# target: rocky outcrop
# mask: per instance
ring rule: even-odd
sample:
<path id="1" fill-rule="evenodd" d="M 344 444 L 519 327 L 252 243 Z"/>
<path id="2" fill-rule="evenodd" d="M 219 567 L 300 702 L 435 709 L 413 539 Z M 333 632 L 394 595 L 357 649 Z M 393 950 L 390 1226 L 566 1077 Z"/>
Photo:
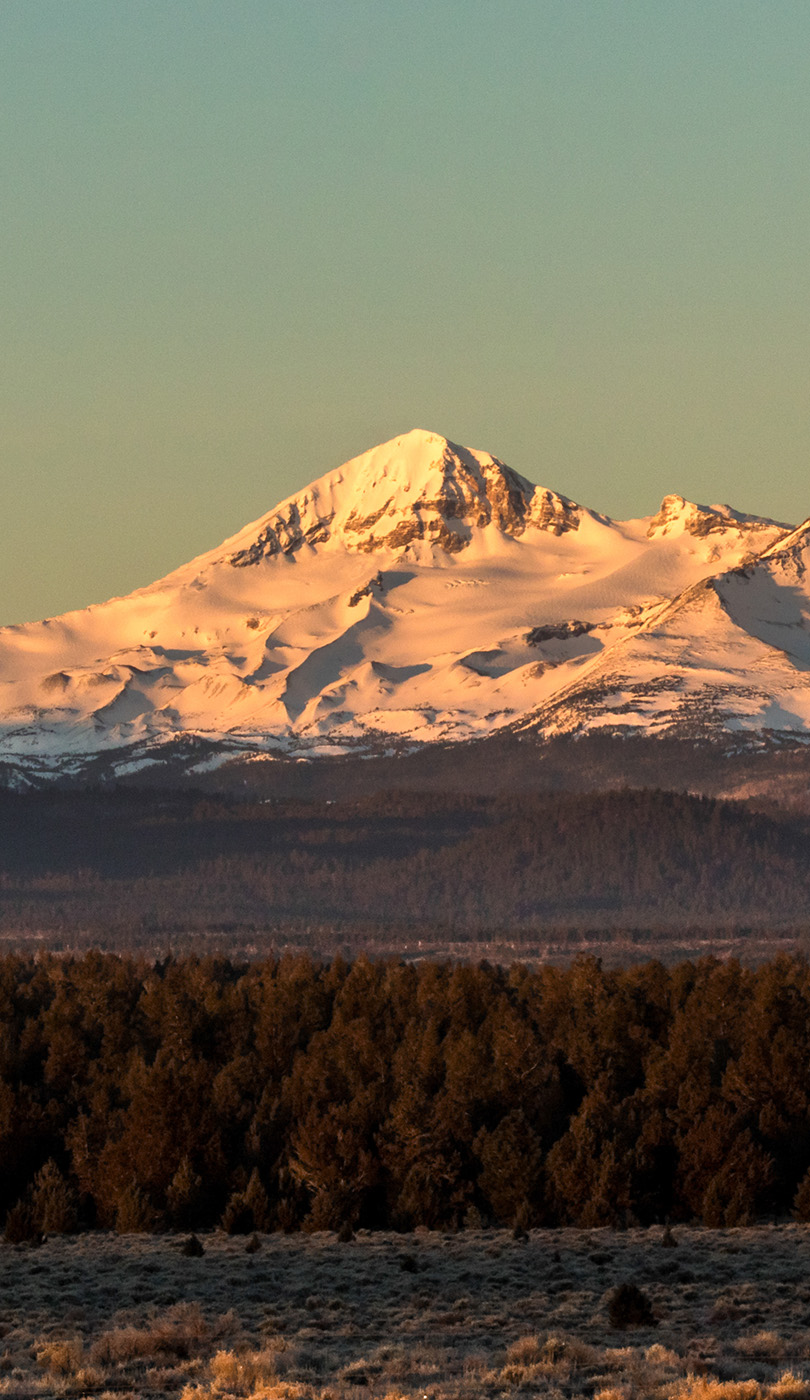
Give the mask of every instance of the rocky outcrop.
<path id="1" fill-rule="evenodd" d="M 302 518 L 302 509 L 298 502 L 294 502 L 288 507 L 286 515 L 280 512 L 267 523 L 251 545 L 233 554 L 229 562 L 236 567 L 243 567 L 258 563 L 262 559 L 295 552 L 304 544 L 316 545 L 329 539 L 331 518 L 319 519 L 309 522 Z"/>
<path id="2" fill-rule="evenodd" d="M 551 640 L 566 640 L 584 635 L 594 630 L 597 624 L 578 620 L 573 620 L 554 624 L 535 627 L 525 635 L 525 641 L 527 645 L 536 646 Z"/>
<path id="3" fill-rule="evenodd" d="M 668 534 L 679 528 L 697 539 L 713 534 L 735 530 L 742 534 L 747 532 L 780 529 L 775 522 L 739 513 L 726 506 L 705 506 L 696 504 L 677 494 L 665 495 L 657 514 L 651 518 L 646 532 L 649 538 Z"/>
<path id="4" fill-rule="evenodd" d="M 537 488 L 496 458 L 475 453 L 429 435 L 416 435 L 430 452 L 415 474 L 412 461 L 392 457 L 383 472 L 369 480 L 359 471 L 356 481 L 341 475 L 339 485 L 343 501 L 335 508 L 324 510 L 322 500 L 334 494 L 336 483 L 328 478 L 281 507 L 266 520 L 254 540 L 231 555 L 228 561 L 236 567 L 245 567 L 278 555 L 293 554 L 304 546 L 335 540 L 352 551 L 403 550 L 421 541 L 449 553 L 459 553 L 469 545 L 473 531 L 493 526 L 505 535 L 516 539 L 532 528 L 558 535 L 579 528 L 580 510 L 572 501 L 551 491 Z M 379 502 L 381 487 L 385 492 L 384 500 L 369 510 L 374 495 Z"/>

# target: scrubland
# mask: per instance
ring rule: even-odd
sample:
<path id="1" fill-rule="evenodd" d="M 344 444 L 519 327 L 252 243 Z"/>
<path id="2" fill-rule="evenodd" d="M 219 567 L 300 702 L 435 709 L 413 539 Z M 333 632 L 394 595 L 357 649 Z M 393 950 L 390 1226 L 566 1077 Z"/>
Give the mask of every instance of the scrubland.
<path id="1" fill-rule="evenodd" d="M 217 1232 L 201 1234 L 202 1254 L 186 1255 L 183 1236 L 87 1234 L 47 1238 L 40 1246 L 0 1244 L 0 1397 L 178 1396 L 182 1400 L 234 1397 L 276 1397 L 280 1400 L 340 1400 L 363 1396 L 410 1400 L 536 1395 L 555 1400 L 644 1400 L 803 1400 L 810 1395 L 810 1228 L 797 1223 L 723 1230 L 677 1227 L 671 1236 L 654 1229 L 534 1230 L 520 1238 L 502 1230 L 364 1232 L 347 1241 L 330 1232 L 239 1237 Z M 650 1308 L 640 1320 L 615 1304 L 620 1286 L 634 1285 Z"/>

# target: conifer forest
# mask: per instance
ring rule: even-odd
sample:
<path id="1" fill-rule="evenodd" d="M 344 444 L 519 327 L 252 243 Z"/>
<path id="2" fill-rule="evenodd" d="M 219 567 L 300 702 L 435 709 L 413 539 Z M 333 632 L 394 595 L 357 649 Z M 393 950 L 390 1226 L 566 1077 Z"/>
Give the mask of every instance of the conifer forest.
<path id="1" fill-rule="evenodd" d="M 98 1226 L 121 1233 L 220 1226 L 227 1232 L 432 1228 L 640 1225 L 669 1220 L 735 1227 L 769 1214 L 810 1219 L 810 968 L 803 958 L 777 958 L 754 969 L 712 958 L 667 968 L 657 961 L 610 972 L 590 958 L 562 968 L 332 959 L 322 962 L 303 956 L 245 963 L 190 957 L 157 963 L 94 951 L 78 957 L 5 955 L 0 961 L 0 1187 L 7 1240 Z"/>

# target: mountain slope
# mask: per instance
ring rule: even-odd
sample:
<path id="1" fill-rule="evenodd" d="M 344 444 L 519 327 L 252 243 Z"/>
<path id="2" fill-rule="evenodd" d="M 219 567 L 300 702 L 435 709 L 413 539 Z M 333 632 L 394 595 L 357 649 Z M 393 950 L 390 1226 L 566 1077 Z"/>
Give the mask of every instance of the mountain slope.
<path id="1" fill-rule="evenodd" d="M 481 737 L 515 725 L 555 732 L 614 724 L 656 731 L 688 722 L 693 697 L 706 715 L 710 688 L 736 687 L 737 709 L 710 711 L 720 725 L 741 725 L 743 688 L 749 684 L 748 727 L 804 728 L 804 621 L 804 535 L 769 521 L 668 496 L 655 516 L 617 523 L 527 480 L 487 453 L 470 451 L 432 433 L 415 431 L 373 449 L 320 479 L 214 549 L 143 590 L 60 618 L 0 629 L 0 761 L 9 773 L 79 772 L 94 757 L 108 753 L 114 772 L 155 760 L 182 736 L 206 740 L 211 763 L 231 753 L 272 752 L 312 755 L 344 749 L 372 752 L 430 741 Z"/>
<path id="2" fill-rule="evenodd" d="M 525 727 L 549 734 L 602 728 L 619 734 L 639 729 L 648 733 L 713 738 L 725 734 L 770 732 L 792 735 L 810 735 L 810 594 L 806 577 L 810 558 L 810 521 L 767 548 L 757 559 L 705 579 L 678 595 L 672 602 L 653 609 L 636 633 L 620 638 L 526 721 Z"/>

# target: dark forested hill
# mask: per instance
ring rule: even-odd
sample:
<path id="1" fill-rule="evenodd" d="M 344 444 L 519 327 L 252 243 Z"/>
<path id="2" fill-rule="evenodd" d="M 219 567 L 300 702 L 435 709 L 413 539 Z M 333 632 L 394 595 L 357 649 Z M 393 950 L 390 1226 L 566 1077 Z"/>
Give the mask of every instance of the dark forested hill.
<path id="1" fill-rule="evenodd" d="M 156 937 L 234 930 L 281 942 L 318 930 L 328 946 L 397 946 L 398 938 L 481 939 L 492 933 L 520 938 L 551 928 L 644 928 L 661 930 L 736 925 L 771 931 L 810 924 L 810 819 L 759 813 L 738 804 L 652 790 L 482 797 L 427 793 L 390 793 L 340 803 L 256 801 L 119 790 L 111 793 L 0 794 L 0 935 L 41 934 L 49 944 L 95 941 L 114 946 L 146 946 Z"/>

